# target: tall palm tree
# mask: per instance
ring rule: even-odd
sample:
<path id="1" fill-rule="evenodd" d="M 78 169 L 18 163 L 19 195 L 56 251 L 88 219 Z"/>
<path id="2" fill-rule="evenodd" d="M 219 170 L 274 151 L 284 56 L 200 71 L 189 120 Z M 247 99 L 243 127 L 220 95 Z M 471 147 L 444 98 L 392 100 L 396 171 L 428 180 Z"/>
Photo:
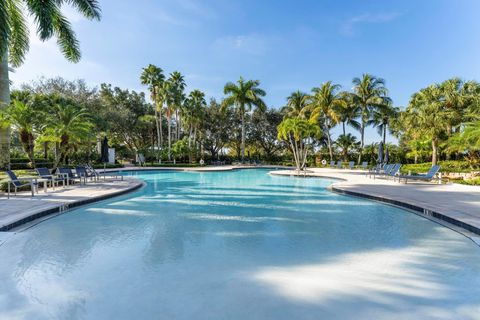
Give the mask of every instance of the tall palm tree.
<path id="1" fill-rule="evenodd" d="M 186 126 L 188 126 L 189 134 L 188 145 L 190 148 L 192 141 L 195 145 L 196 141 L 197 133 L 200 128 L 206 106 L 205 94 L 199 90 L 193 90 L 189 95 L 185 103 L 185 111 L 183 117 L 183 121 Z"/>
<path id="2" fill-rule="evenodd" d="M 391 103 L 387 103 L 387 104 L 380 106 L 373 111 L 373 117 L 372 115 L 373 124 L 377 129 L 378 134 L 382 137 L 382 140 L 384 147 L 386 142 L 386 135 L 389 128 L 390 123 L 392 119 L 396 117 L 400 109 L 392 106 Z"/>
<path id="3" fill-rule="evenodd" d="M 299 91 L 294 91 L 291 95 L 287 97 L 287 104 L 282 110 L 286 117 L 291 118 L 300 118 L 305 119 L 306 108 L 309 103 L 309 94 Z"/>
<path id="4" fill-rule="evenodd" d="M 222 108 L 225 108 L 233 106 L 240 115 L 241 117 L 241 160 L 243 163 L 245 156 L 245 113 L 251 111 L 254 106 L 263 111 L 267 108 L 262 98 L 266 95 L 266 92 L 259 88 L 260 82 L 257 80 L 249 80 L 245 81 L 241 76 L 236 84 L 231 82 L 227 83 L 224 88 L 224 94 L 228 96 L 222 101 Z"/>
<path id="5" fill-rule="evenodd" d="M 361 123 L 360 132 L 361 134 L 360 147 L 358 159 L 358 165 L 361 162 L 364 145 L 365 131 L 366 126 L 372 123 L 371 120 L 372 111 L 382 105 L 386 104 L 391 99 L 387 97 L 388 91 L 385 85 L 385 80 L 368 74 L 363 74 L 362 78 L 354 78 L 352 82 L 354 86 L 354 93 L 353 100 L 360 110 L 360 117 Z"/>
<path id="6" fill-rule="evenodd" d="M 140 78 L 142 85 L 148 85 L 151 95 L 151 99 L 155 106 L 155 118 L 157 133 L 157 160 L 159 160 L 160 151 L 163 144 L 162 123 L 162 110 L 163 100 L 161 100 L 162 95 L 160 93 L 161 88 L 165 79 L 162 69 L 154 65 L 150 64 L 145 68 L 143 68 Z"/>
<path id="7" fill-rule="evenodd" d="M 172 85 L 172 94 L 173 94 L 172 98 L 174 103 L 173 106 L 175 115 L 176 127 L 176 140 L 179 140 L 180 136 L 181 120 L 180 115 L 185 97 L 184 91 L 186 86 L 185 82 L 184 77 L 179 71 L 175 71 L 171 73 L 169 80 Z"/>
<path id="8" fill-rule="evenodd" d="M 361 126 L 359 121 L 356 120 L 360 117 L 360 109 L 356 106 L 354 102 L 353 95 L 349 92 L 344 91 L 340 93 L 341 99 L 343 99 L 345 103 L 338 111 L 339 116 L 342 123 L 342 129 L 343 135 L 346 135 L 346 125 L 349 125 L 356 130 L 360 131 Z"/>
<path id="9" fill-rule="evenodd" d="M 29 32 L 25 18 L 26 14 L 32 15 L 36 24 L 36 30 L 40 40 L 45 41 L 55 36 L 60 49 L 65 57 L 72 62 L 76 62 L 80 60 L 81 55 L 77 38 L 68 21 L 61 11 L 63 4 L 70 4 L 84 16 L 88 19 L 100 20 L 100 8 L 97 0 L 58 0 L 54 1 L 34 0 L 9 0 L 0 2 L 0 108 L 8 107 L 10 100 L 9 62 L 14 67 L 20 66 L 23 62 L 29 47 Z M 0 167 L 7 165 L 9 161 L 9 155 L 10 135 L 8 126 L 2 125 L 0 129 Z"/>
<path id="10" fill-rule="evenodd" d="M 339 111 L 345 106 L 345 102 L 342 98 L 338 91 L 340 89 L 340 85 L 334 84 L 330 81 L 324 83 L 319 87 L 312 88 L 312 94 L 309 100 L 309 104 L 308 108 L 311 110 L 310 120 L 320 122 L 323 132 L 327 138 L 327 143 L 329 151 L 330 160 L 333 161 L 333 150 L 332 141 L 330 133 L 330 129 L 334 127 L 340 120 Z"/>
<path id="11" fill-rule="evenodd" d="M 162 88 L 163 94 L 166 104 L 166 114 L 168 126 L 168 159 L 171 160 L 172 133 L 172 119 L 173 115 L 176 115 L 177 124 L 177 129 L 178 131 L 179 124 L 178 113 L 180 109 L 184 99 L 184 95 L 185 83 L 183 75 L 177 71 L 173 71 L 170 75 L 168 79 L 164 84 Z M 178 140 L 178 133 L 177 138 Z"/>

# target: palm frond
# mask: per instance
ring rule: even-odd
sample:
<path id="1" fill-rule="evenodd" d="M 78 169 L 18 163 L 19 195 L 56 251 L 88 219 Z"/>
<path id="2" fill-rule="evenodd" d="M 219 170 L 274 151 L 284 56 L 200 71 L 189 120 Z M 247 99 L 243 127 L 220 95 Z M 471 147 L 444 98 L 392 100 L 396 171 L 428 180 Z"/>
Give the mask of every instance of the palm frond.
<path id="1" fill-rule="evenodd" d="M 56 0 L 26 0 L 27 6 L 30 13 L 34 18 L 34 20 L 37 26 L 37 32 L 41 40 L 43 41 L 47 40 L 53 36 L 55 31 L 54 22 L 55 16 L 57 16 L 59 12 L 59 2 Z"/>
<path id="2" fill-rule="evenodd" d="M 9 5 L 9 19 L 10 33 L 8 42 L 9 46 L 9 61 L 15 68 L 22 64 L 26 54 L 29 49 L 29 33 L 27 25 L 21 9 L 18 5 L 17 1 L 13 0 L 8 0 L 7 2 Z"/>
<path id="3" fill-rule="evenodd" d="M 98 0 L 64 0 L 64 2 L 74 7 L 75 8 L 87 18 L 90 19 L 100 20 L 101 16 L 101 11 Z"/>
<path id="4" fill-rule="evenodd" d="M 10 36 L 9 10 L 9 1 L 0 1 L 0 59 L 3 59 L 7 50 L 8 50 L 8 43 Z"/>
<path id="5" fill-rule="evenodd" d="M 65 17 L 57 10 L 53 15 L 53 23 L 54 31 L 57 37 L 57 43 L 64 56 L 69 60 L 73 62 L 77 62 L 81 59 L 81 54 L 78 41 L 76 37 L 75 33 L 71 27 L 71 25 Z"/>

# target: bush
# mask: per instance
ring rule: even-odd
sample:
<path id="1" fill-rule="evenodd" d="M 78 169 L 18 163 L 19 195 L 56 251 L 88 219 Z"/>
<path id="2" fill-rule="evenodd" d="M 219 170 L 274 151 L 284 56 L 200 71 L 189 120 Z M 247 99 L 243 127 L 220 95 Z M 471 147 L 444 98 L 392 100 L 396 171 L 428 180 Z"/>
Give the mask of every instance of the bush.
<path id="1" fill-rule="evenodd" d="M 454 181 L 455 182 L 460 184 L 469 185 L 480 185 L 480 177 L 478 177 L 474 178 L 465 180 L 461 179 Z"/>
<path id="2" fill-rule="evenodd" d="M 473 171 L 469 163 L 465 161 L 458 161 L 450 160 L 448 161 L 439 161 L 438 165 L 439 164 L 441 168 L 440 171 L 444 173 L 463 172 L 468 172 Z M 410 171 L 413 173 L 426 173 L 432 166 L 430 162 L 425 163 L 415 164 L 406 164 L 401 167 L 401 173 L 407 173 Z"/>

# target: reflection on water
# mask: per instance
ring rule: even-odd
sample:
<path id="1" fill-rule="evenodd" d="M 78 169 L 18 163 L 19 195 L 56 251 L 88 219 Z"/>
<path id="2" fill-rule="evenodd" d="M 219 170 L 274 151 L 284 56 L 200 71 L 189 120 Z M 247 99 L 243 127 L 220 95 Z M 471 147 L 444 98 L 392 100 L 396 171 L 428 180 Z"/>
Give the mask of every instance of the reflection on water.
<path id="1" fill-rule="evenodd" d="M 454 232 L 402 210 L 359 199 L 333 194 L 327 191 L 328 180 L 269 176 L 264 169 L 230 172 L 193 173 L 185 172 L 146 172 L 130 173 L 146 180 L 147 186 L 136 193 L 75 210 L 44 222 L 26 231 L 1 238 L 0 249 L 0 319 L 96 319 L 100 318 L 131 319 L 245 319 L 380 318 L 456 318 L 474 319 L 480 312 L 480 250 L 469 240 Z"/>

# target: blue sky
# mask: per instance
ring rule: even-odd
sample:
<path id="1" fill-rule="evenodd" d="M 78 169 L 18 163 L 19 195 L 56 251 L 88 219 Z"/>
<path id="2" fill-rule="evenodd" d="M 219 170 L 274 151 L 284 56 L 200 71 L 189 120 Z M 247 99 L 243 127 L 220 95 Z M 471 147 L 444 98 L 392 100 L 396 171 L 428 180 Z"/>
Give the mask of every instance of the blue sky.
<path id="1" fill-rule="evenodd" d="M 138 81 L 141 68 L 152 62 L 168 72 L 177 70 L 185 74 L 189 90 L 200 88 L 210 97 L 222 98 L 223 85 L 228 81 L 236 81 L 241 74 L 246 78 L 259 79 L 267 92 L 266 103 L 272 107 L 281 107 L 290 93 L 298 89 L 306 91 L 328 80 L 341 84 L 345 89 L 351 89 L 351 79 L 366 72 L 385 78 L 395 105 L 405 106 L 413 92 L 432 83 L 441 81 L 453 76 L 477 80 L 480 73 L 480 0 L 405 0 L 401 1 L 367 0 L 268 1 L 186 0 L 171 1 L 157 0 L 138 0 L 134 1 L 100 0 L 103 16 L 101 22 L 89 22 L 69 8 L 64 8 L 81 42 L 83 57 L 79 64 L 71 64 L 62 57 L 54 41 L 41 43 L 32 32 L 30 52 L 24 64 L 10 76 L 16 85 L 45 76 L 50 77 L 60 75 L 68 79 L 84 78 L 91 86 L 106 82 L 125 88 L 145 91 Z M 370 129 L 366 136 L 368 141 L 378 140 L 375 130 Z"/>

